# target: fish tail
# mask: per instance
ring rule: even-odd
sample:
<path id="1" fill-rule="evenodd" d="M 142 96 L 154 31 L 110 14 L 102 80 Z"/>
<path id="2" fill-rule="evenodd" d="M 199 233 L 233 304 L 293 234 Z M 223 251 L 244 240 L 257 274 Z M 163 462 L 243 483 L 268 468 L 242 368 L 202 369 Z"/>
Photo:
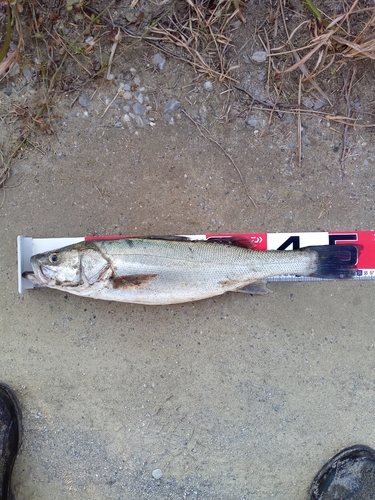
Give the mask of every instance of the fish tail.
<path id="1" fill-rule="evenodd" d="M 354 278 L 357 274 L 357 270 L 356 266 L 358 262 L 358 258 L 363 248 L 361 245 L 343 245 L 327 245 L 306 247 L 305 250 L 314 251 L 317 253 L 317 268 L 310 276 L 329 279 L 349 279 Z"/>

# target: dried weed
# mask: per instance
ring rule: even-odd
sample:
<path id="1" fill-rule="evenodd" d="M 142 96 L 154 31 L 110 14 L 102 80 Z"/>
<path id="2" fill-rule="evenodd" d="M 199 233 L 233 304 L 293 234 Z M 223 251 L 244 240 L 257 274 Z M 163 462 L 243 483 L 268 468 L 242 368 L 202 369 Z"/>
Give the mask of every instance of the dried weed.
<path id="1" fill-rule="evenodd" d="M 282 47 L 271 49 L 270 57 L 276 58 L 282 55 L 293 54 L 296 62 L 287 68 L 279 71 L 277 77 L 298 69 L 302 71 L 304 77 L 302 82 L 311 81 L 337 61 L 341 64 L 346 60 L 375 59 L 375 7 L 369 8 L 356 8 L 360 0 L 355 0 L 349 9 L 332 19 L 326 14 L 316 7 L 312 0 L 305 0 L 302 5 L 313 15 L 313 19 L 303 21 L 292 32 Z M 293 40 L 297 35 L 303 38 L 309 37 L 307 43 L 300 47 L 293 46 Z M 306 63 L 313 61 L 313 67 L 307 71 Z M 283 16 L 283 4 L 280 0 L 280 9 Z M 353 32 L 354 27 L 361 27 L 357 33 Z M 282 50 L 287 46 L 291 47 L 289 51 Z M 329 61 L 326 60 L 329 55 Z"/>

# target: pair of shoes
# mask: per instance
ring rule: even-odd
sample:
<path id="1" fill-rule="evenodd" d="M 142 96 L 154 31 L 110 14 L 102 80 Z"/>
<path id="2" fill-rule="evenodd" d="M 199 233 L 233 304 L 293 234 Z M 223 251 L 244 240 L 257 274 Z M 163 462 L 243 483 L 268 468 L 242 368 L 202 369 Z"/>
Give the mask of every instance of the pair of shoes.
<path id="1" fill-rule="evenodd" d="M 20 408 L 16 397 L 12 390 L 4 383 L 0 383 L 0 500 L 7 500 L 11 498 L 11 477 L 14 464 L 17 454 L 21 444 L 22 432 L 22 417 Z"/>
<path id="2" fill-rule="evenodd" d="M 318 473 L 315 477 L 309 491 L 307 500 L 375 500 L 375 450 L 365 445 L 356 445 L 342 450 L 327 462 Z"/>

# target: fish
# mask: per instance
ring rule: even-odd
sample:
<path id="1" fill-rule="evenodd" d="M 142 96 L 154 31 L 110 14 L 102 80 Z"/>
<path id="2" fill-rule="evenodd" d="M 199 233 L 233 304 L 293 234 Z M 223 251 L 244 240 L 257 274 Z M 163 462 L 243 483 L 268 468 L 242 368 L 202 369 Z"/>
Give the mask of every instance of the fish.
<path id="1" fill-rule="evenodd" d="M 355 266 L 361 248 L 355 245 L 326 245 L 286 251 L 282 250 L 262 251 L 245 247 L 235 241 L 216 240 L 192 241 L 185 237 L 129 237 L 114 239 L 98 239 L 88 240 L 55 250 L 33 255 L 30 260 L 32 271 L 23 272 L 23 277 L 37 285 L 96 299 L 152 305 L 165 305 L 195 301 L 221 295 L 231 291 L 250 293 L 265 292 L 264 284 L 267 277 L 285 275 L 310 276 L 332 279 L 351 278 L 355 276 Z"/>

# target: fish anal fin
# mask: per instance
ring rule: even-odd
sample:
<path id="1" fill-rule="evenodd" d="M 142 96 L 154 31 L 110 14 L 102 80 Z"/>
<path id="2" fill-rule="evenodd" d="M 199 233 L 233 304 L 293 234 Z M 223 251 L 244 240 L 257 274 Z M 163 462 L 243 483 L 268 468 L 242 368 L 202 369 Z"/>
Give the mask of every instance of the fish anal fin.
<path id="1" fill-rule="evenodd" d="M 266 281 L 260 280 L 259 280 L 243 287 L 234 291 L 248 294 L 253 295 L 266 295 L 273 292 L 272 291 L 272 290 L 267 287 Z"/>

